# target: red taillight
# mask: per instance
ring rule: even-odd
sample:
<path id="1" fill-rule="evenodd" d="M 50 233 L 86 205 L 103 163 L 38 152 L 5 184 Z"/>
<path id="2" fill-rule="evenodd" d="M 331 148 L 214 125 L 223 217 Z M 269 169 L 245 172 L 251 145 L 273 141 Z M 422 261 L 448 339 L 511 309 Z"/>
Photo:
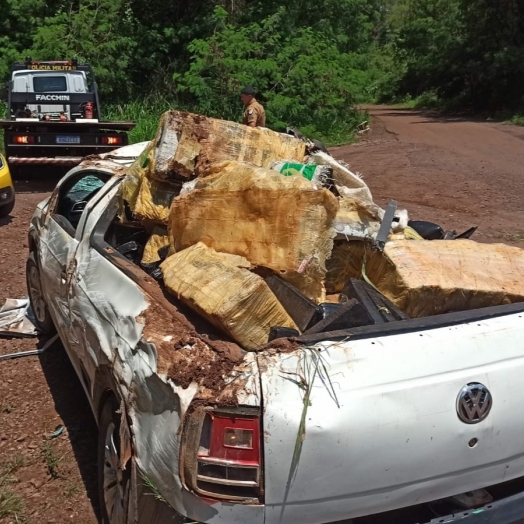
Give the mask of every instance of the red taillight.
<path id="1" fill-rule="evenodd" d="M 243 464 L 259 466 L 260 462 L 259 419 L 252 417 L 245 417 L 217 414 L 212 412 L 207 415 L 211 420 L 209 445 L 208 449 L 202 448 L 199 451 L 198 458 L 210 458 Z"/>
<path id="2" fill-rule="evenodd" d="M 196 425 L 200 428 L 198 437 L 194 433 L 190 436 L 186 434 L 186 446 L 192 448 L 191 441 L 195 443 L 193 459 L 196 460 L 196 468 L 186 464 L 184 469 L 189 473 L 186 479 L 193 489 L 204 496 L 235 500 L 255 500 L 262 501 L 263 496 L 260 427 L 260 419 L 257 411 L 245 408 L 237 414 L 232 411 L 208 411 L 200 417 L 200 423 L 190 424 L 196 430 Z"/>
<path id="3" fill-rule="evenodd" d="M 122 144 L 122 139 L 121 137 L 111 136 L 103 136 L 101 140 L 102 144 L 109 145 L 118 145 Z"/>
<path id="4" fill-rule="evenodd" d="M 34 143 L 35 141 L 35 137 L 33 136 L 22 135 L 18 135 L 13 137 L 13 142 L 19 144 L 27 144 Z"/>

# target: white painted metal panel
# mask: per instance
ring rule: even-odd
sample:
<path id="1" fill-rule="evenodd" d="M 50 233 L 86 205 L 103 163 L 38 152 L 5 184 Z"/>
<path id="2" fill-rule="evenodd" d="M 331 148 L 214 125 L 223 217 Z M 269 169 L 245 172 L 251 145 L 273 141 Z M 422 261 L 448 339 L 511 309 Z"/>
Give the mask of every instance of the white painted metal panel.
<path id="1" fill-rule="evenodd" d="M 312 372 L 304 373 L 311 349 L 291 354 L 261 355 L 264 408 L 266 502 L 266 523 L 285 522 L 318 523 L 371 514 L 432 500 L 491 485 L 524 475 L 524 390 L 521 385 L 524 368 L 524 321 L 521 313 L 480 322 L 419 332 L 332 344 L 325 343 L 321 353 L 333 388 L 317 374 L 305 415 L 306 431 L 300 455 L 294 452 L 304 407 L 304 392 L 294 381 L 310 384 Z M 457 417 L 456 401 L 461 388 L 469 382 L 480 382 L 489 388 L 493 397 L 493 407 L 487 418 L 478 424 L 465 424 Z M 479 443 L 472 449 L 467 443 L 475 437 Z M 298 461 L 296 469 L 291 466 L 294 454 Z"/>

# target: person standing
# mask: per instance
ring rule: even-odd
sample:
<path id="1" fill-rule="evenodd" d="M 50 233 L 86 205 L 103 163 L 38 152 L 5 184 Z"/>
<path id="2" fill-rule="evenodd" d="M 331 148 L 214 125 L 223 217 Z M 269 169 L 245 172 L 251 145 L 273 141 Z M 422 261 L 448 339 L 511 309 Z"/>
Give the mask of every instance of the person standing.
<path id="1" fill-rule="evenodd" d="M 255 89 L 250 86 L 246 86 L 241 91 L 241 99 L 245 107 L 242 123 L 251 127 L 265 127 L 266 121 L 266 117 L 264 107 L 255 99 Z"/>

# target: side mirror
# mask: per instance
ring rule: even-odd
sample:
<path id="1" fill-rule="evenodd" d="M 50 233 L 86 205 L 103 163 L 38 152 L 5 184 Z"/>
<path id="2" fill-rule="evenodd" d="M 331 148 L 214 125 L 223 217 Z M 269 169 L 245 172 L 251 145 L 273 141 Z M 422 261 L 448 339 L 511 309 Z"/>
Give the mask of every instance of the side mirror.
<path id="1" fill-rule="evenodd" d="M 5 103 L 8 99 L 8 88 L 6 87 L 2 87 L 4 88 L 0 88 L 0 101 Z"/>

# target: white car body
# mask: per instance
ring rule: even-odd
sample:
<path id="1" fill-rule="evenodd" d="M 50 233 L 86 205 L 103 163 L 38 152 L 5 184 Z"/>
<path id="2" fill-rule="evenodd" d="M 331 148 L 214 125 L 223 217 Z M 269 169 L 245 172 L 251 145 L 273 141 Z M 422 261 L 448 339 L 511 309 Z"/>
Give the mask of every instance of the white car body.
<path id="1" fill-rule="evenodd" d="M 229 370 L 220 391 L 204 386 L 196 379 L 184 388 L 170 377 L 169 352 L 162 348 L 175 335 L 178 320 L 158 311 L 177 311 L 159 291 L 159 285 L 137 266 L 134 278 L 131 263 L 111 259 L 112 247 L 100 248 L 100 224 L 115 200 L 126 165 L 143 150 L 144 144 L 127 147 L 106 159 L 88 160 L 70 171 L 59 183 L 53 196 L 39 204 L 30 229 L 30 249 L 38 254 L 41 283 L 51 315 L 98 419 L 105 374 L 109 374 L 124 411 L 121 430 L 121 462 L 136 478 L 147 478 L 170 508 L 191 519 L 207 523 L 269 524 L 286 523 L 315 524 L 352 519 L 445 498 L 524 476 L 524 416 L 521 412 L 524 396 L 521 380 L 524 374 L 524 305 L 520 304 L 432 318 L 359 328 L 352 333 L 305 339 L 302 347 L 282 351 L 275 347 L 248 353 Z M 264 497 L 259 501 L 212 497 L 198 493 L 190 483 L 181 461 L 190 461 L 184 425 L 195 401 L 208 406 L 232 405 L 260 410 Z M 86 205 L 73 235 L 69 234 L 55 218 L 60 192 L 73 178 L 89 172 L 105 173 L 110 179 Z M 491 411 L 479 423 L 467 424 L 457 415 L 457 400 L 464 385 L 481 382 L 489 391 L 493 400 Z M 145 517 L 139 510 L 141 497 L 137 482 L 128 507 L 128 522 L 172 522 L 166 517 Z"/>

